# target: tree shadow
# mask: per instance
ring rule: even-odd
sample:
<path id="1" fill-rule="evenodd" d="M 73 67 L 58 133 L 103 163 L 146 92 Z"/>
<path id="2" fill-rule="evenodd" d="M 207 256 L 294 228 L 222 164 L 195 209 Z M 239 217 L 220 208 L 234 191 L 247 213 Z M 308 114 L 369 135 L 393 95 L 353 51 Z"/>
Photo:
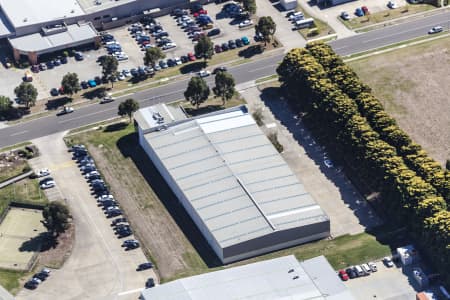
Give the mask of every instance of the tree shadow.
<path id="1" fill-rule="evenodd" d="M 119 122 L 121 123 L 116 123 L 108 125 L 104 130 L 104 132 L 113 132 L 122 130 L 126 128 L 129 124 L 130 123 L 124 122 Z"/>
<path id="2" fill-rule="evenodd" d="M 184 65 L 180 68 L 180 72 L 183 74 L 189 74 L 187 73 L 197 72 L 203 69 L 207 66 L 207 62 L 203 61 L 199 61 Z"/>
<path id="3" fill-rule="evenodd" d="M 28 108 L 24 107 L 12 107 L 7 110 L 0 113 L 0 121 L 12 121 L 17 120 L 21 118 L 26 115 L 30 114 L 30 110 Z"/>
<path id="4" fill-rule="evenodd" d="M 254 56 L 255 55 L 263 53 L 264 49 L 263 45 L 252 45 L 238 52 L 238 56 L 246 58 L 250 58 Z"/>
<path id="5" fill-rule="evenodd" d="M 131 133 L 118 140 L 117 144 L 118 148 L 125 157 L 131 158 L 138 169 L 149 185 L 158 197 L 166 209 L 177 224 L 179 228 L 187 238 L 193 246 L 208 267 L 211 268 L 223 265 L 222 264 L 202 234 L 172 191 L 142 148 L 140 147 L 137 133 Z"/>
<path id="6" fill-rule="evenodd" d="M 224 109 L 224 106 L 217 104 L 210 104 L 212 105 L 208 105 L 197 108 L 185 108 L 186 113 L 191 116 L 196 116 L 205 114 L 220 110 Z"/>
<path id="7" fill-rule="evenodd" d="M 103 98 L 106 94 L 107 88 L 105 87 L 101 87 L 85 92 L 82 95 L 81 93 L 81 97 L 90 100 L 92 100 L 96 98 Z"/>
<path id="8" fill-rule="evenodd" d="M 72 99 L 68 97 L 64 96 L 56 99 L 48 100 L 48 102 L 46 104 L 46 109 L 49 110 L 54 110 L 66 105 L 68 103 L 72 102 Z"/>
<path id="9" fill-rule="evenodd" d="M 41 252 L 46 251 L 52 248 L 55 248 L 57 244 L 57 240 L 56 238 L 51 236 L 48 232 L 42 232 L 42 233 L 23 242 L 19 249 L 20 252 Z"/>

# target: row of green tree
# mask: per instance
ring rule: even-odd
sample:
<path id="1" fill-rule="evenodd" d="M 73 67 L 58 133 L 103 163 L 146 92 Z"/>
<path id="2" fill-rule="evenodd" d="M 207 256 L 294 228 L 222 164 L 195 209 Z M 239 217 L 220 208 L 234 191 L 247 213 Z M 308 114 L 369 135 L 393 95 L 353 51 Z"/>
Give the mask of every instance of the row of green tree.
<path id="1" fill-rule="evenodd" d="M 426 181 L 412 168 L 408 165 L 403 157 L 396 148 L 384 140 L 382 134 L 372 127 L 366 116 L 360 112 L 360 106 L 348 95 L 353 95 L 347 90 L 343 91 L 338 83 L 331 79 L 334 68 L 330 68 L 326 63 L 322 64 L 312 54 L 313 50 L 301 49 L 293 49 L 287 54 L 277 70 L 283 88 L 292 103 L 305 113 L 304 120 L 313 128 L 321 132 L 324 138 L 334 150 L 336 155 L 356 174 L 375 191 L 379 193 L 387 213 L 393 219 L 406 226 L 420 248 L 444 277 L 447 283 L 450 284 L 450 277 L 448 273 L 450 269 L 450 216 L 445 200 L 441 197 L 436 188 Z M 322 59 L 332 65 L 340 61 L 336 55 L 327 60 Z M 365 93 L 371 92 L 365 87 Z"/>
<path id="2" fill-rule="evenodd" d="M 445 200 L 450 204 L 450 172 L 442 168 L 440 164 L 430 157 L 419 144 L 413 142 L 409 136 L 399 127 L 394 118 L 387 114 L 379 100 L 371 94 L 371 89 L 361 81 L 353 70 L 343 62 L 341 58 L 336 54 L 329 45 L 322 43 L 312 43 L 305 46 L 311 54 L 324 68 L 328 75 L 328 78 L 334 83 L 357 104 L 359 111 L 368 121 L 371 126 L 380 136 L 382 140 L 395 147 L 398 153 L 404 160 L 408 167 L 414 171 L 434 187 Z"/>

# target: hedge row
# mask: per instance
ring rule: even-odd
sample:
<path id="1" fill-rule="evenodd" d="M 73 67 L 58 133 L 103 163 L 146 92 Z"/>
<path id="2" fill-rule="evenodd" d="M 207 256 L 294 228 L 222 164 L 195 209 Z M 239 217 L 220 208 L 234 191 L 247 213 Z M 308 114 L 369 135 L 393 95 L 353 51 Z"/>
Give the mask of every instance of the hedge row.
<path id="1" fill-rule="evenodd" d="M 422 177 L 421 169 L 415 167 L 410 156 L 403 154 L 403 148 L 388 142 L 388 130 L 379 130 L 387 127 L 382 125 L 396 126 L 395 121 L 387 115 L 370 94 L 370 88 L 361 83 L 356 76 L 349 76 L 348 70 L 354 74 L 331 49 L 314 43 L 306 49 L 293 49 L 287 54 L 277 70 L 283 88 L 291 102 L 299 107 L 305 114 L 305 121 L 312 122 L 315 128 L 321 128 L 330 143 L 346 164 L 354 169 L 380 193 L 386 208 L 396 220 L 405 224 L 409 229 L 418 244 L 445 278 L 446 282 L 450 285 L 450 277 L 447 273 L 450 268 L 450 214 L 447 209 L 447 205 L 438 189 Z M 377 113 L 384 115 L 384 122 L 375 122 L 374 114 L 366 113 L 363 107 L 373 108 L 381 108 Z M 407 134 L 395 132 L 403 138 Z M 365 99 L 358 101 L 351 97 Z"/>

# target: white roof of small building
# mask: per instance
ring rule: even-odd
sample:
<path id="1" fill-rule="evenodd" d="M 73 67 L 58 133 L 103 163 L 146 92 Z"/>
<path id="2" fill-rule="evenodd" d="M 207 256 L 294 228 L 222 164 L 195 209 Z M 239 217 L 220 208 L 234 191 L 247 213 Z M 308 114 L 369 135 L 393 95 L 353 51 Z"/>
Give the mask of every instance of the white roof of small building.
<path id="1" fill-rule="evenodd" d="M 0 6 L 14 27 L 17 28 L 34 24 L 44 23 L 56 20 L 84 15 L 84 13 L 77 0 L 18 0 L 0 0 Z"/>
<path id="2" fill-rule="evenodd" d="M 45 36 L 40 33 L 36 33 L 9 39 L 10 43 L 15 49 L 26 52 L 42 52 L 42 51 L 55 49 L 61 47 L 66 47 L 66 45 L 74 45 L 86 41 L 93 40 L 97 35 L 96 31 L 90 23 L 86 23 L 84 24 L 75 24 L 67 26 L 67 31 Z"/>
<path id="3" fill-rule="evenodd" d="M 124 5 L 133 2 L 138 1 L 140 0 L 97 0 L 99 1 L 93 0 L 76 0 L 78 1 L 80 5 L 86 13 L 90 13 L 100 11 L 114 7 Z"/>
<path id="4" fill-rule="evenodd" d="M 145 138 L 157 155 L 168 172 L 180 188 L 218 243 L 223 248 L 254 239 L 277 231 L 300 227 L 328 220 L 328 217 L 307 191 L 249 114 L 244 107 L 237 109 L 197 118 L 166 126 L 162 131 L 155 131 L 145 134 Z"/>
<path id="5" fill-rule="evenodd" d="M 333 270 L 326 259 L 322 256 L 299 263 L 295 256 L 291 255 L 236 267 L 177 280 L 144 290 L 141 297 L 145 300 L 252 300 L 350 300 L 355 299 Z"/>

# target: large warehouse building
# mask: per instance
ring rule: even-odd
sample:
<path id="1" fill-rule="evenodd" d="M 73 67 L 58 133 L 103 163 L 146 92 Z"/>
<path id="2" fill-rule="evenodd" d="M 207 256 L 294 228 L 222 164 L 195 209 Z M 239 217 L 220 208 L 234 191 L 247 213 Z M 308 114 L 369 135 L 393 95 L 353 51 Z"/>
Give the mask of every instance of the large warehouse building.
<path id="1" fill-rule="evenodd" d="M 174 7 L 188 7 L 192 1 L 188 0 L 57 0 L 0 0 L 0 39 L 7 38 L 12 46 L 16 60 L 22 55 L 27 55 L 32 63 L 36 63 L 39 55 L 56 51 L 62 49 L 94 42 L 97 36 L 97 29 L 106 29 L 122 25 L 128 22 L 137 20 L 145 13 L 156 16 L 169 13 Z M 207 2 L 207 0 L 201 0 L 198 2 Z"/>
<path id="2" fill-rule="evenodd" d="M 274 259 L 195 276 L 177 280 L 144 290 L 141 295 L 141 299 L 148 300 L 265 300 L 355 300 L 351 293 L 341 281 L 326 259 L 322 256 L 300 262 L 292 255 Z"/>
<path id="3" fill-rule="evenodd" d="M 219 258 L 224 264 L 314 240 L 329 237 L 330 225 L 328 217 L 307 191 L 248 113 L 245 106 L 234 108 L 189 119 L 179 118 L 164 105 L 165 109 L 145 108 L 140 110 L 134 115 L 138 126 L 140 143 Z"/>

